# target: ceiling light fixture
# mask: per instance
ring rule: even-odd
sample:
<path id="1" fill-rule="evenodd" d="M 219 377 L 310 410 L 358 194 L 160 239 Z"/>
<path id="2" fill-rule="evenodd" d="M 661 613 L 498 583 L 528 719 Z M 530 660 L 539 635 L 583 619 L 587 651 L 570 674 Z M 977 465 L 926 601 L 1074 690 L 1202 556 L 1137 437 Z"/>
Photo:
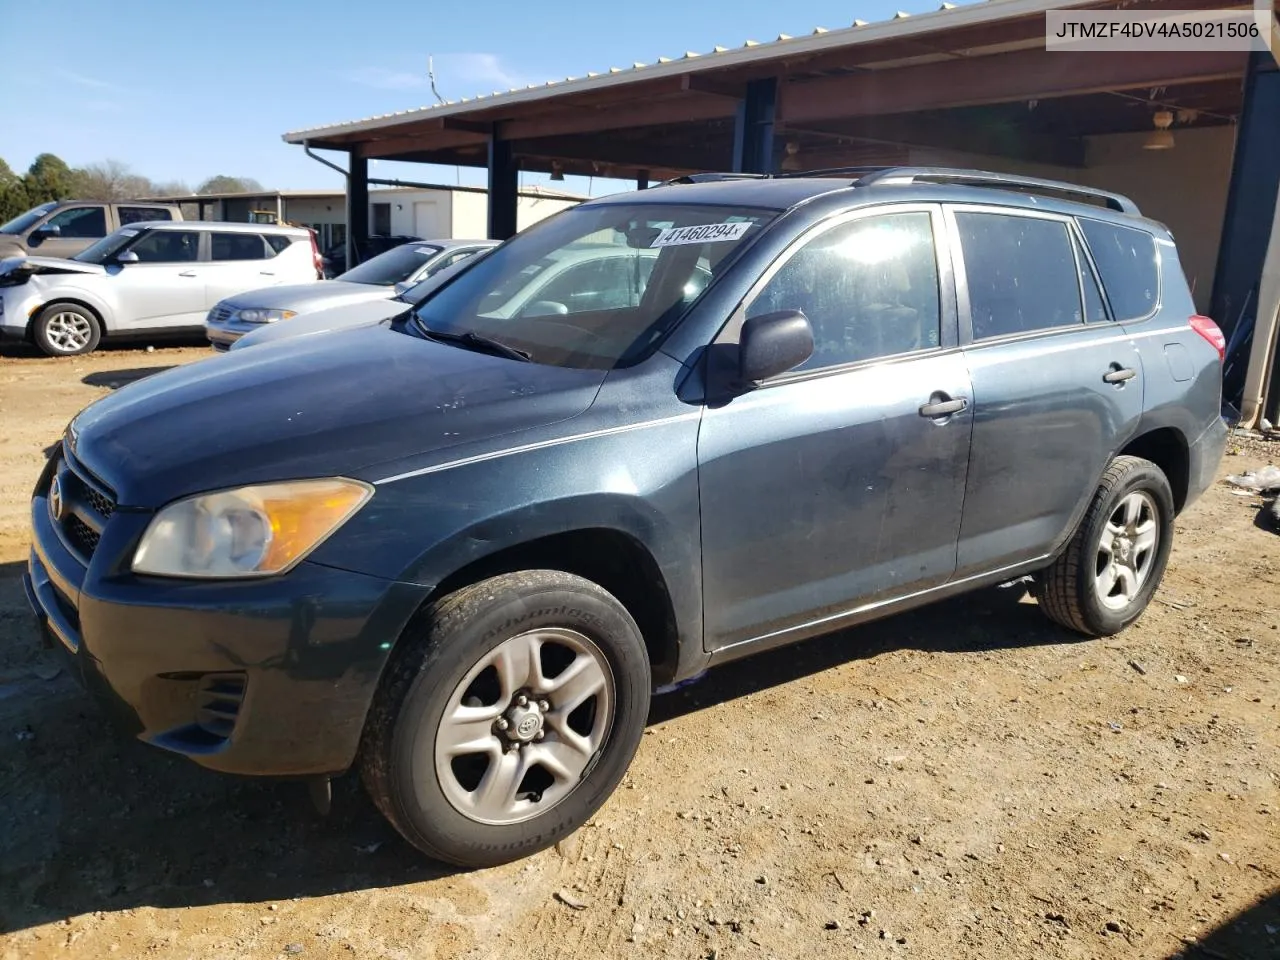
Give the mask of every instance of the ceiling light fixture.
<path id="1" fill-rule="evenodd" d="M 1147 150 L 1165 150 L 1172 149 L 1175 145 L 1174 135 L 1170 129 L 1174 121 L 1174 114 L 1167 110 L 1159 110 L 1153 114 L 1152 121 L 1156 129 L 1147 136 L 1142 147 Z"/>
<path id="2" fill-rule="evenodd" d="M 780 167 L 782 171 L 787 172 L 799 171 L 802 165 L 797 156 L 801 147 L 797 141 L 792 140 L 787 142 L 785 149 L 786 155 L 781 162 Z"/>

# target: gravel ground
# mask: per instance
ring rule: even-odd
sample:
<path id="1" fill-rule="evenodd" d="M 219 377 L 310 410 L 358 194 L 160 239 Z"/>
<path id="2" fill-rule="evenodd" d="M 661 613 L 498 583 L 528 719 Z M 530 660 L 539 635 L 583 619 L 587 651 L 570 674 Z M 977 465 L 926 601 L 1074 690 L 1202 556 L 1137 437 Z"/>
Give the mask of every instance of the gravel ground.
<path id="1" fill-rule="evenodd" d="M 1218 484 L 1179 521 L 1172 562 L 1157 601 L 1137 624 L 1117 637 L 1085 642 L 1047 623 L 1021 587 L 999 588 L 727 666 L 687 689 L 655 699 L 650 726 L 628 780 L 594 820 L 558 848 L 503 868 L 458 874 L 419 859 L 379 820 L 351 777 L 336 782 L 334 814 L 323 820 L 310 811 L 302 785 L 227 779 L 108 733 L 97 710 L 37 644 L 18 581 L 27 553 L 27 500 L 47 447 L 82 405 L 151 369 L 205 358 L 206 350 L 122 348 L 79 359 L 0 356 L 0 847 L 0 958 L 317 958 L 724 958 L 892 956 L 931 958 L 1280 958 L 1280 537 L 1263 520 L 1259 501 Z M 1237 442 L 1221 475 L 1280 462 L 1280 444 Z"/>

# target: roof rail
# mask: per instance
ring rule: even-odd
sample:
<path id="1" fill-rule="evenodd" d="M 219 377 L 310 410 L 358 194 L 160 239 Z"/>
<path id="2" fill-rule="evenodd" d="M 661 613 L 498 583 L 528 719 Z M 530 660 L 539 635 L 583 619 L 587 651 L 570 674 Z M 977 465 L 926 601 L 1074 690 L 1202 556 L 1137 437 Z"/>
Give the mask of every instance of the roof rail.
<path id="1" fill-rule="evenodd" d="M 783 172 L 772 174 L 777 179 L 792 178 L 823 177 L 842 175 L 855 175 L 862 177 L 869 174 L 898 168 L 882 165 L 866 165 L 864 166 L 851 166 L 824 168 L 810 170 Z"/>
<path id="2" fill-rule="evenodd" d="M 1081 201 L 1100 202 L 1112 210 L 1133 215 L 1140 215 L 1140 210 L 1132 200 L 1120 194 L 1071 183 L 987 171 L 937 167 L 890 167 L 864 175 L 854 182 L 856 187 L 877 184 L 935 183 L 987 187 L 1054 196 Z"/>

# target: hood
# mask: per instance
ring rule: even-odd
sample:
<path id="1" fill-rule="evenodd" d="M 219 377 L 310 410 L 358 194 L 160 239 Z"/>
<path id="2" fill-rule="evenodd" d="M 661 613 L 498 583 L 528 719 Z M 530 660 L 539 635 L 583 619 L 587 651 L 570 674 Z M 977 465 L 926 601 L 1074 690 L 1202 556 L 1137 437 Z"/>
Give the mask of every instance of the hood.
<path id="1" fill-rule="evenodd" d="M 366 299 L 360 301 L 348 302 L 338 306 L 330 306 L 285 321 L 264 325 L 233 342 L 230 349 L 238 350 L 280 340 L 379 324 L 409 309 L 409 305 L 403 301 L 391 299 Z"/>
<path id="2" fill-rule="evenodd" d="M 396 293 L 393 287 L 332 280 L 325 280 L 306 283 L 263 287 L 236 294 L 223 300 L 222 305 L 238 309 L 250 308 L 269 309 L 289 309 L 299 313 L 338 304 L 368 300 L 388 299 Z"/>
<path id="3" fill-rule="evenodd" d="M 120 505 L 152 508 L 188 494 L 261 482 L 338 475 L 361 477 L 361 469 L 385 461 L 424 454 L 568 419 L 590 407 L 606 371 L 559 368 L 515 361 L 425 340 L 381 326 L 215 356 L 157 374 L 124 387 L 86 408 L 68 427 L 68 440 L 79 459 L 115 491 Z"/>
<path id="4" fill-rule="evenodd" d="M 15 282 L 25 282 L 26 277 L 39 274 L 104 274 L 107 270 L 101 265 L 59 258 L 32 256 L 18 256 L 0 260 L 0 277 L 8 278 L 6 285 L 11 285 Z"/>

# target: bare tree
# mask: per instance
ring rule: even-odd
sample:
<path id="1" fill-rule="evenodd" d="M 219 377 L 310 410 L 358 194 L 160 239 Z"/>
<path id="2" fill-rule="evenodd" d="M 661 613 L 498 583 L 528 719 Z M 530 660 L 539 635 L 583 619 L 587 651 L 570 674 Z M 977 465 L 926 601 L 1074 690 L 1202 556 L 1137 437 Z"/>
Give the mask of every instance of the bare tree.
<path id="1" fill-rule="evenodd" d="M 148 178 L 134 173 L 128 165 L 120 161 L 110 159 L 96 163 L 90 164 L 75 171 L 77 195 L 83 199 L 106 200 L 124 200 L 150 196 L 153 192 L 153 185 Z"/>

